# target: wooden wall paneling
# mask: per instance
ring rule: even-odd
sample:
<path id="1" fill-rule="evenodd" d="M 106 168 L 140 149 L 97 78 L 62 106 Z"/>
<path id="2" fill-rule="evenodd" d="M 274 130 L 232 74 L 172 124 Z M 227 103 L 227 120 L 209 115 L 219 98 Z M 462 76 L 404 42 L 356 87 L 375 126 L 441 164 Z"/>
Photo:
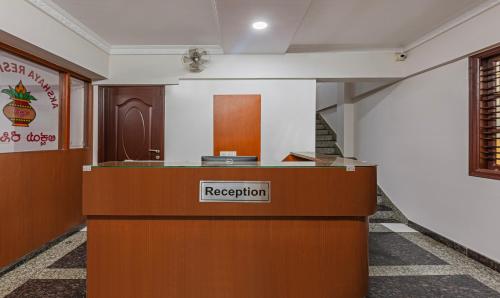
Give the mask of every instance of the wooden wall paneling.
<path id="1" fill-rule="evenodd" d="M 368 287 L 368 226 L 366 218 L 343 219 L 339 218 L 306 220 L 296 219 L 241 218 L 221 219 L 214 217 L 206 219 L 194 218 L 92 218 L 88 220 L 88 248 L 87 274 L 88 298 L 161 297 L 184 298 L 190 297 L 217 298 L 275 298 L 279 297 L 296 298 L 328 298 L 332 297 L 357 298 L 366 296 Z"/>
<path id="2" fill-rule="evenodd" d="M 83 193 L 84 215 L 158 215 L 181 216 L 193 215 L 212 216 L 252 216 L 257 215 L 278 216 L 365 216 L 373 213 L 376 206 L 376 167 L 356 167 L 356 172 L 348 172 L 343 168 L 229 168 L 108 168 L 102 167 L 83 174 Z M 242 181 L 271 181 L 271 202 L 255 204 L 241 203 L 199 203 L 199 184 L 200 180 Z"/>
<path id="3" fill-rule="evenodd" d="M 10 153 L 0 154 L 0 168 L 6 170 L 0 171 L 0 187 L 1 191 L 0 200 L 0 268 L 8 265 L 23 256 L 39 248 L 47 242 L 58 237 L 66 231 L 83 222 L 82 207 L 82 167 L 85 156 L 85 150 L 81 149 L 74 150 Z"/>
<path id="4" fill-rule="evenodd" d="M 214 142 L 214 155 L 218 156 L 221 151 L 237 151 L 237 155 L 244 156 L 257 156 L 260 160 L 261 146 L 261 95 L 214 95 L 213 106 L 214 128 L 214 134 L 213 138 Z"/>

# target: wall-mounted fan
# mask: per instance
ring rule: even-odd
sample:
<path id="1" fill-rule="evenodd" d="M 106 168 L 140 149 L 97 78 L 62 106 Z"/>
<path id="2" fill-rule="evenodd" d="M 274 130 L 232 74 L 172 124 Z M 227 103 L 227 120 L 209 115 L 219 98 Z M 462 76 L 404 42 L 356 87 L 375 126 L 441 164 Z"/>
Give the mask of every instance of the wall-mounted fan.
<path id="1" fill-rule="evenodd" d="M 206 50 L 199 48 L 190 48 L 186 54 L 182 57 L 182 61 L 184 65 L 188 68 L 189 71 L 194 72 L 200 72 L 204 70 L 206 66 L 205 64 L 209 62 L 208 58 L 208 54 Z"/>

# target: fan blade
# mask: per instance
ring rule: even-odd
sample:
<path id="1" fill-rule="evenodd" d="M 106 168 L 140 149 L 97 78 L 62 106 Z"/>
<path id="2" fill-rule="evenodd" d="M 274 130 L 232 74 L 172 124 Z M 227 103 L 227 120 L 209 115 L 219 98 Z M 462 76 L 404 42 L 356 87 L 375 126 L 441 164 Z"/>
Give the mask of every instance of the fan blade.
<path id="1" fill-rule="evenodd" d="M 210 61 L 207 59 L 203 59 L 203 58 L 199 60 L 199 63 L 202 64 L 208 63 Z"/>
<path id="2" fill-rule="evenodd" d="M 190 48 L 188 51 L 188 53 L 189 57 L 193 57 L 197 51 L 197 49 L 195 48 Z"/>
<path id="3" fill-rule="evenodd" d="M 192 59 L 191 58 L 187 56 L 183 56 L 182 58 L 182 62 L 185 64 L 187 64 L 192 62 Z"/>

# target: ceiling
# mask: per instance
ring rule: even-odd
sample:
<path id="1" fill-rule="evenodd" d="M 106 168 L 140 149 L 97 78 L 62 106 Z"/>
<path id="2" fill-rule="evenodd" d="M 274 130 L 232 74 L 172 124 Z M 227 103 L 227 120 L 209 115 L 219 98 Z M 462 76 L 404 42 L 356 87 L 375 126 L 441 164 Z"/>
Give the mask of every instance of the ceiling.
<path id="1" fill-rule="evenodd" d="M 218 45 L 227 53 L 284 53 L 288 51 L 303 52 L 345 49 L 397 48 L 403 47 L 487 1 L 488 0 L 140 0 L 51 0 L 60 8 L 87 27 L 112 46 L 137 46 Z M 251 28 L 251 23 L 258 20 L 263 20 L 269 23 L 269 27 L 262 31 L 256 31 Z"/>

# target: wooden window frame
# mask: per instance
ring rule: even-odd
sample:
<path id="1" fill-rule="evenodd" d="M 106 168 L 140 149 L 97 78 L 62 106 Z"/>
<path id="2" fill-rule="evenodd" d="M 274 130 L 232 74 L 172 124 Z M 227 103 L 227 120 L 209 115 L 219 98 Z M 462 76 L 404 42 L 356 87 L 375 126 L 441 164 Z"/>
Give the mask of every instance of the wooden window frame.
<path id="1" fill-rule="evenodd" d="M 59 121 L 59 143 L 58 150 L 86 150 L 86 155 L 85 159 L 87 163 L 91 163 L 93 156 L 92 127 L 93 123 L 93 88 L 91 79 L 43 59 L 34 55 L 11 46 L 4 43 L 0 42 L 0 50 L 4 51 L 8 53 L 58 72 L 60 77 L 59 92 L 60 98 Z M 84 128 L 84 148 L 70 149 L 70 110 L 71 78 L 82 80 L 85 84 L 85 106 L 84 117 L 85 121 Z"/>
<path id="2" fill-rule="evenodd" d="M 479 177 L 500 180 L 500 168 L 498 164 L 492 165 L 487 164 L 487 162 L 481 160 L 481 148 L 482 144 L 481 135 L 480 103 L 480 66 L 482 61 L 491 57 L 500 55 L 500 46 L 498 46 L 478 53 L 469 57 L 469 175 Z"/>

